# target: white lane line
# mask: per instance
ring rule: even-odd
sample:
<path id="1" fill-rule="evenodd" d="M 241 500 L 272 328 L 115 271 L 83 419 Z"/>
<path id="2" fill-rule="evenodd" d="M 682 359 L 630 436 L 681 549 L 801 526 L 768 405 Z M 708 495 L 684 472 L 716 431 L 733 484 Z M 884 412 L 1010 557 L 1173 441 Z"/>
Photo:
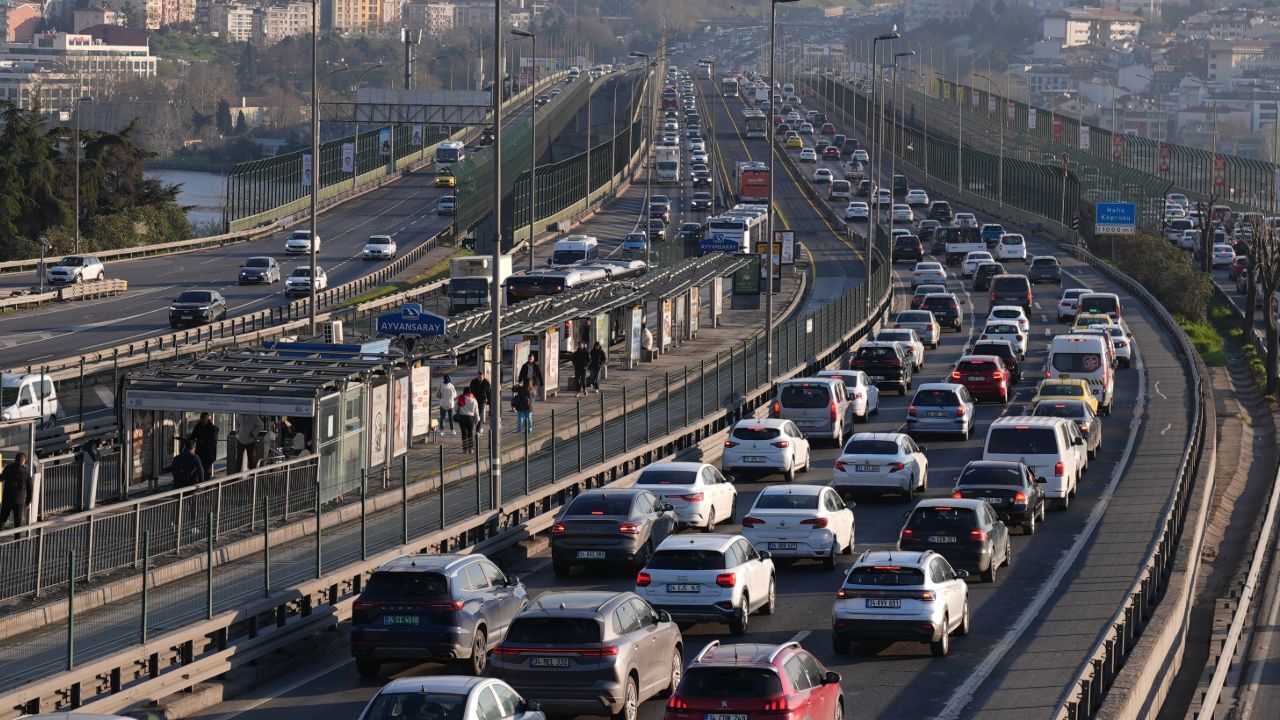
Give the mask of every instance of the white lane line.
<path id="1" fill-rule="evenodd" d="M 1163 399 L 1167 400 L 1168 398 L 1164 393 L 1160 391 L 1160 380 L 1154 383 L 1153 388 L 1155 393 Z"/>
<path id="2" fill-rule="evenodd" d="M 279 687 L 268 687 L 269 692 L 263 693 L 267 696 L 241 704 L 234 700 L 229 701 L 232 705 L 237 705 L 238 709 L 215 716 L 209 720 L 231 720 L 256 709 L 279 698 L 285 697 L 302 686 L 309 684 L 328 674 L 336 671 L 353 661 L 350 657 L 339 657 L 339 658 L 307 675 Z"/>
<path id="3" fill-rule="evenodd" d="M 798 632 L 791 638 L 789 642 L 802 642 L 806 637 L 810 635 L 811 631 L 809 630 L 803 630 Z"/>
<path id="4" fill-rule="evenodd" d="M 1170 428 L 1171 430 L 1172 424 L 1170 423 L 1165 426 L 1165 428 L 1161 430 L 1160 434 L 1161 436 L 1165 435 Z"/>

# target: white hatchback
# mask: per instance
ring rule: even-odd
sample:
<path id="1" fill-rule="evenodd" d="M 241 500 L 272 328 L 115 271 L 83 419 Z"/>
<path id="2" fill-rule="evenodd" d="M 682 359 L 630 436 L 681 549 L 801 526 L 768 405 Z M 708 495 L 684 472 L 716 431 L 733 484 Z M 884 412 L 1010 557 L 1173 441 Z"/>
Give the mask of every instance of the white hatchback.
<path id="1" fill-rule="evenodd" d="M 865 372 L 857 370 L 821 370 L 816 376 L 821 377 L 831 377 L 840 379 L 845 385 L 848 397 L 853 407 L 855 421 L 860 420 L 865 421 L 872 415 L 878 414 L 879 408 L 879 389 Z"/>
<path id="2" fill-rule="evenodd" d="M 1059 301 L 1058 306 L 1057 314 L 1059 322 L 1064 322 L 1073 321 L 1078 313 L 1079 301 L 1080 296 L 1089 293 L 1093 292 L 1090 288 L 1084 287 L 1073 288 L 1065 289 Z"/>
<path id="3" fill-rule="evenodd" d="M 703 536 L 683 535 L 667 536 L 636 576 L 635 592 L 657 610 L 665 610 L 677 622 L 708 622 L 727 623 L 733 636 L 746 634 L 750 614 L 771 615 L 776 607 L 776 581 L 774 564 L 768 551 L 759 551 L 741 535 L 712 534 Z"/>
<path id="4" fill-rule="evenodd" d="M 837 555 L 842 552 L 851 554 L 855 541 L 855 522 L 853 512 L 832 487 L 812 485 L 779 485 L 765 488 L 757 497 L 752 507 L 742 519 L 743 534 L 758 550 L 771 552 L 774 557 L 821 559 L 827 569 L 835 569 Z"/>
<path id="5" fill-rule="evenodd" d="M 852 436 L 835 462 L 832 475 L 832 487 L 843 494 L 859 492 L 895 492 L 908 502 L 914 498 L 914 493 L 926 491 L 928 486 L 928 460 L 925 454 L 926 448 L 917 444 L 911 436 L 901 433 L 857 433 Z"/>
<path id="6" fill-rule="evenodd" d="M 937 348 L 941 333 L 940 326 L 931 311 L 925 310 L 908 310 L 897 313 L 893 321 L 893 329 L 910 329 L 916 331 L 922 343 L 932 349 Z"/>
<path id="7" fill-rule="evenodd" d="M 991 253 L 987 251 L 972 251 L 967 253 L 963 261 L 962 268 L 962 273 L 964 277 L 970 277 L 975 273 L 978 266 L 983 263 L 995 261 Z"/>
<path id="8" fill-rule="evenodd" d="M 932 551 L 866 551 L 854 562 L 837 594 L 833 609 L 833 648 L 838 653 L 848 653 L 852 642 L 864 640 L 908 640 L 929 643 L 934 657 L 948 655 L 951 635 L 967 636 L 970 629 L 970 615 L 967 600 L 967 571 L 953 569 L 946 559 Z"/>
<path id="9" fill-rule="evenodd" d="M 1133 350 L 1133 338 L 1122 325 L 1115 324 L 1095 325 L 1091 329 L 1105 330 L 1111 337 L 1116 359 L 1119 365 L 1126 368 L 1131 366 Z"/>
<path id="10" fill-rule="evenodd" d="M 999 238 L 996 247 L 996 258 L 1001 261 L 1010 260 L 1016 260 L 1027 261 L 1027 252 L 1025 240 L 1021 234 L 1011 233 L 1006 233 Z"/>
<path id="11" fill-rule="evenodd" d="M 916 288 L 920 285 L 928 283 L 945 284 L 947 280 L 947 272 L 941 263 L 929 261 L 931 262 L 918 262 L 915 266 L 912 273 L 911 284 L 912 288 Z"/>
<path id="12" fill-rule="evenodd" d="M 294 254 L 316 252 L 317 254 L 320 250 L 321 239 L 317 236 L 313 239 L 309 230 L 294 230 L 286 241 L 285 246 L 285 252 L 288 254 Z"/>
<path id="13" fill-rule="evenodd" d="M 926 206 L 930 204 L 930 198 L 924 189 L 909 189 L 905 196 L 906 203 L 911 206 Z"/>
<path id="14" fill-rule="evenodd" d="M 792 482 L 796 472 L 808 472 L 811 453 L 809 442 L 792 420 L 772 418 L 756 419 L 739 420 L 724 443 L 721 465 L 725 474 L 781 472 L 786 482 Z"/>
<path id="15" fill-rule="evenodd" d="M 810 147 L 806 147 L 801 149 L 797 159 L 801 162 L 817 162 L 817 158 L 816 151 Z"/>
<path id="16" fill-rule="evenodd" d="M 987 323 L 998 322 L 1012 322 L 1016 323 L 1023 334 L 1030 334 L 1030 322 L 1024 309 L 1019 306 L 998 305 L 991 308 L 990 312 L 987 319 Z"/>
<path id="17" fill-rule="evenodd" d="M 1016 351 L 1021 359 L 1025 359 L 1028 349 L 1028 334 L 1021 331 L 1017 323 L 1012 321 L 989 321 L 981 333 L 979 340 L 1008 341 Z"/>
<path id="18" fill-rule="evenodd" d="M 636 480 L 635 487 L 649 490 L 668 504 L 672 505 L 681 525 L 700 527 L 710 532 L 717 523 L 732 520 L 736 511 L 737 489 L 712 465 L 696 462 L 663 462 L 647 466 Z"/>
<path id="19" fill-rule="evenodd" d="M 845 212 L 845 221 L 858 220 L 867 220 L 869 217 L 869 208 L 866 202 L 857 201 L 848 203 Z"/>
<path id="20" fill-rule="evenodd" d="M 897 223 L 910 223 L 914 221 L 914 214 L 910 206 L 906 204 L 898 203 L 892 205 L 892 222 Z"/>
<path id="21" fill-rule="evenodd" d="M 1215 244 L 1212 249 L 1212 267 L 1228 267 L 1235 261 L 1236 255 L 1232 246 L 1227 244 Z"/>
<path id="22" fill-rule="evenodd" d="M 820 167 L 815 170 L 811 178 L 811 181 L 816 184 L 830 184 L 833 179 L 833 175 L 830 169 Z"/>

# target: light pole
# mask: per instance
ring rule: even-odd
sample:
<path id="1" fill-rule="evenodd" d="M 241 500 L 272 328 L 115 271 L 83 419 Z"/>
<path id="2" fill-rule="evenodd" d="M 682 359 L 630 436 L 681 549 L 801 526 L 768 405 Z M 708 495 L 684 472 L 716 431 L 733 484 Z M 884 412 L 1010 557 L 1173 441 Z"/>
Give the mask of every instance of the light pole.
<path id="1" fill-rule="evenodd" d="M 82 156 L 81 105 L 92 100 L 92 96 L 83 95 L 77 99 L 75 111 L 76 128 L 75 145 L 75 200 L 74 243 L 75 253 L 79 254 L 81 250 L 81 237 L 80 222 L 81 210 L 80 206 L 81 192 L 81 170 Z"/>
<path id="2" fill-rule="evenodd" d="M 311 146 L 309 241 L 309 288 L 308 331 L 311 338 L 317 335 L 316 315 L 316 293 L 318 232 L 317 227 L 320 155 L 319 88 L 318 65 L 319 0 L 311 0 L 311 99 L 312 103 L 311 114 L 312 148 Z"/>
<path id="3" fill-rule="evenodd" d="M 646 67 L 646 74 L 650 75 L 647 81 L 648 87 L 646 92 L 643 130 L 645 141 L 646 188 L 644 217 L 648 217 L 648 208 L 650 199 L 652 195 L 652 168 L 649 161 L 653 132 L 651 125 L 653 112 L 652 99 L 655 79 L 651 77 L 653 65 L 649 54 L 637 51 L 630 51 L 629 56 L 644 59 Z M 648 236 L 647 223 L 644 231 L 646 235 L 646 267 L 652 267 L 652 242 Z"/>
<path id="4" fill-rule="evenodd" d="M 500 262 L 503 253 L 502 240 L 502 132 L 503 0 L 494 0 L 493 57 L 494 79 L 492 83 L 492 110 L 494 125 L 493 160 L 494 226 L 494 239 L 492 247 L 492 263 L 490 315 L 492 321 L 490 351 L 492 374 L 494 378 L 490 390 L 490 425 L 489 454 L 492 508 L 498 509 L 502 503 L 501 452 L 500 434 L 501 430 L 501 399 L 502 385 L 500 378 L 502 343 L 502 296 Z M 547 362 L 551 360 L 550 348 L 544 348 Z"/>
<path id="5" fill-rule="evenodd" d="M 877 140 L 882 143 L 875 120 L 868 112 L 869 140 L 874 156 L 874 166 L 869 174 L 872 181 L 872 212 L 868 227 L 865 263 L 867 292 L 866 301 L 866 317 L 870 318 L 872 303 L 870 289 L 872 278 L 872 256 L 879 219 L 878 180 L 880 170 Z M 881 119 L 883 115 L 883 104 L 882 89 L 878 80 L 879 70 L 877 46 L 880 41 L 893 41 L 901 38 L 901 34 L 897 31 L 896 24 L 889 33 L 882 34 L 873 38 L 870 67 L 871 73 L 872 103 L 879 99 L 881 103 Z"/>
<path id="6" fill-rule="evenodd" d="M 353 146 L 353 175 L 352 190 L 354 191 L 356 187 L 359 175 L 359 140 L 360 128 L 359 115 L 357 111 L 354 131 Z M 358 104 L 358 92 L 362 83 L 370 72 L 385 67 L 381 62 L 365 70 L 358 78 L 354 88 L 357 98 Z"/>
<path id="7" fill-rule="evenodd" d="M 920 104 L 923 127 L 923 139 L 922 158 L 924 178 L 927 184 L 929 176 L 929 146 L 928 123 L 928 110 L 930 102 L 927 101 Z M 911 68 L 904 68 L 922 82 L 927 84 L 928 80 L 919 72 Z"/>
<path id="8" fill-rule="evenodd" d="M 897 100 L 897 90 L 898 86 L 897 73 L 900 58 L 916 56 L 914 49 L 901 52 L 895 53 L 892 65 L 893 74 L 890 91 L 893 95 L 895 106 L 893 110 L 895 121 L 894 133 L 891 139 L 891 172 L 890 181 L 892 189 L 893 178 L 896 174 L 896 157 L 900 151 L 900 144 L 905 141 L 902 125 L 905 121 L 905 113 L 902 122 L 895 120 L 901 110 L 901 105 Z"/>
<path id="9" fill-rule="evenodd" d="M 774 255 L 774 209 L 775 187 L 776 123 L 767 122 L 769 155 L 768 200 L 766 218 L 766 251 L 763 260 L 766 264 L 765 324 L 766 346 L 766 376 L 771 384 L 773 376 L 774 335 L 774 320 L 773 305 L 774 283 L 773 259 Z M 780 3 L 794 2 L 797 0 L 771 0 L 770 6 L 769 77 L 770 84 L 774 83 L 776 78 L 776 41 L 777 7 Z"/>
<path id="10" fill-rule="evenodd" d="M 1004 156 L 1004 123 L 999 123 L 999 152 L 998 177 L 997 181 L 998 187 L 998 205 L 1002 207 L 1003 203 L 1003 178 Z M 986 75 L 975 72 L 974 76 L 987 82 L 991 87 L 992 92 L 994 92 L 1000 97 L 1004 97 L 1004 92 L 996 82 Z"/>
<path id="11" fill-rule="evenodd" d="M 530 273 L 535 270 L 534 248 L 536 233 L 536 178 L 537 156 L 536 133 L 537 105 L 538 59 L 536 53 L 536 37 L 534 33 L 516 28 L 510 31 L 514 36 L 529 38 L 531 43 L 533 97 L 530 107 L 531 117 L 531 125 L 530 140 L 532 148 L 530 163 L 529 196 L 529 226 L 528 265 Z"/>

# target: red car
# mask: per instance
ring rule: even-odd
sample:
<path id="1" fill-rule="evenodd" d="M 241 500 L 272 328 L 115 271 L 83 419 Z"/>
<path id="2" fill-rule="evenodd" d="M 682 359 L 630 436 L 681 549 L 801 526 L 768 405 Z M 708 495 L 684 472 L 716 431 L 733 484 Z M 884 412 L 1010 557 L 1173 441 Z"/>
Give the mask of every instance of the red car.
<path id="1" fill-rule="evenodd" d="M 823 160 L 839 160 L 841 157 L 841 153 L 840 148 L 833 145 L 823 148 Z"/>
<path id="2" fill-rule="evenodd" d="M 820 132 L 820 134 L 830 136 L 834 136 L 836 133 L 836 129 L 833 123 L 828 122 L 822 125 Z"/>
<path id="3" fill-rule="evenodd" d="M 781 718 L 805 718 L 809 720 L 833 720 L 838 717 L 849 717 L 845 709 L 839 674 L 827 670 L 816 657 L 794 641 L 780 645 L 745 643 L 723 646 L 713 640 L 690 663 L 666 706 L 665 720 L 703 720 L 723 717 L 738 720 L 777 720 Z"/>
<path id="4" fill-rule="evenodd" d="M 1246 256 L 1237 256 L 1235 260 L 1229 268 L 1229 277 L 1232 279 L 1236 279 L 1248 269 L 1249 265 L 1249 258 Z"/>
<path id="5" fill-rule="evenodd" d="M 988 398 L 1004 404 L 1008 403 L 1011 375 L 1000 357 L 992 355 L 965 355 L 960 358 L 950 376 L 951 382 L 965 386 L 975 399 Z"/>

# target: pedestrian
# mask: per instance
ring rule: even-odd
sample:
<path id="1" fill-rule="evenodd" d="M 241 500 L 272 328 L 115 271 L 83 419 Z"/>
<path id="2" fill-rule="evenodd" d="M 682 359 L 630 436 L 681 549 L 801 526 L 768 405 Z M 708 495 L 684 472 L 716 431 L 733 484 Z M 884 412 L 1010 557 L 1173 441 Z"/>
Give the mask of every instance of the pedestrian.
<path id="1" fill-rule="evenodd" d="M 452 435 L 456 434 L 454 422 L 454 412 L 458 396 L 457 390 L 451 381 L 450 376 L 446 374 L 442 377 L 436 393 L 439 412 L 439 430 L 441 435 Z M 447 422 L 448 430 L 444 430 Z"/>
<path id="2" fill-rule="evenodd" d="M 455 418 L 461 431 L 463 452 L 473 451 L 475 444 L 475 431 L 478 414 L 478 404 L 469 387 L 464 389 L 457 399 L 457 408 L 455 412 Z"/>
<path id="3" fill-rule="evenodd" d="M 600 342 L 596 340 L 590 354 L 590 382 L 594 390 L 599 393 L 599 381 L 601 372 L 607 363 L 607 356 Z"/>
<path id="4" fill-rule="evenodd" d="M 195 442 L 196 452 L 202 463 L 205 479 L 211 479 L 213 475 L 213 467 L 217 454 L 219 438 L 219 428 L 213 424 L 211 414 L 204 411 L 191 434 L 191 439 Z"/>
<path id="5" fill-rule="evenodd" d="M 578 346 L 571 356 L 571 360 L 574 371 L 574 388 L 577 396 L 581 396 L 585 394 L 587 381 L 587 372 L 590 361 L 590 355 L 585 342 L 579 342 Z"/>
<path id="6" fill-rule="evenodd" d="M 206 479 L 203 472 L 203 465 L 200 458 L 196 453 L 196 443 L 192 440 L 183 440 L 181 451 L 172 459 L 171 468 L 174 488 L 182 488 L 194 486 L 202 482 Z"/>
<path id="7" fill-rule="evenodd" d="M 644 361 L 649 362 L 654 359 L 654 339 L 652 333 L 647 326 L 647 323 L 642 323 L 641 330 L 641 343 L 642 353 Z"/>
<path id="8" fill-rule="evenodd" d="M 14 528 L 21 527 L 28 523 L 29 509 L 34 492 L 32 476 L 27 464 L 28 456 L 23 452 L 18 452 L 11 463 L 0 472 L 0 481 L 3 487 L 0 497 L 0 531 L 4 528 L 12 515 Z"/>
<path id="9" fill-rule="evenodd" d="M 517 382 L 522 384 L 528 382 L 532 389 L 542 387 L 543 379 L 543 375 L 542 370 L 538 362 L 538 358 L 536 353 L 531 353 L 527 361 L 522 365 L 517 378 Z"/>
<path id="10" fill-rule="evenodd" d="M 259 434 L 266 429 L 261 417 L 257 415 L 237 415 L 236 420 L 236 437 L 239 447 L 235 466 L 235 472 L 239 472 L 246 467 L 242 463 L 247 454 L 247 469 L 252 469 L 257 466 L 259 458 L 259 449 L 258 444 Z"/>
<path id="11" fill-rule="evenodd" d="M 532 433 L 532 420 L 533 400 L 532 387 L 530 383 L 526 381 L 513 386 L 511 406 L 517 415 L 517 432 Z"/>
<path id="12" fill-rule="evenodd" d="M 489 403 L 492 387 L 482 368 L 470 383 L 469 388 L 478 406 L 476 418 L 476 435 L 483 435 L 483 425 L 485 421 L 486 409 Z"/>

